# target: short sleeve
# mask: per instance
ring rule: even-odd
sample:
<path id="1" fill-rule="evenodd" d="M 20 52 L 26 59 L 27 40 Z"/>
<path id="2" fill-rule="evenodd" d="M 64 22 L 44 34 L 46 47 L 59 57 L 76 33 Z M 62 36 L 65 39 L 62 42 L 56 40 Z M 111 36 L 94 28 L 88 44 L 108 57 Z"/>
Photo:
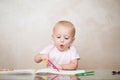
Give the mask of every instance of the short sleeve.
<path id="1" fill-rule="evenodd" d="M 75 46 L 71 46 L 70 48 L 71 56 L 72 54 L 71 59 L 71 60 L 76 59 L 80 59 L 80 57 L 76 50 Z"/>
<path id="2" fill-rule="evenodd" d="M 51 51 L 54 46 L 55 45 L 50 45 L 44 48 L 44 49 L 40 51 L 40 54 L 47 54 Z"/>

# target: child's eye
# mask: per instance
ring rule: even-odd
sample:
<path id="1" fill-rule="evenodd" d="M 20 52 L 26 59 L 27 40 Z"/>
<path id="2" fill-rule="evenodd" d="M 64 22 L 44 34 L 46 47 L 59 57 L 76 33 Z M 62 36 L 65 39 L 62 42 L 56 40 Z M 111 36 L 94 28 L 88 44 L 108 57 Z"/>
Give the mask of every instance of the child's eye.
<path id="1" fill-rule="evenodd" d="M 59 36 L 56 38 L 61 38 Z"/>
<path id="2" fill-rule="evenodd" d="M 70 38 L 65 38 L 67 40 Z"/>

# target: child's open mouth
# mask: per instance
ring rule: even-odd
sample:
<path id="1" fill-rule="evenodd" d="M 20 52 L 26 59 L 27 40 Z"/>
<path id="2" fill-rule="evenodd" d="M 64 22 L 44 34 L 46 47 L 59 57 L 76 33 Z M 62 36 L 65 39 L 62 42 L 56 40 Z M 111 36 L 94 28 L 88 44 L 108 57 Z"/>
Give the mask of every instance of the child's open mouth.
<path id="1" fill-rule="evenodd" d="M 60 48 L 63 48 L 64 46 L 65 45 L 60 45 Z"/>

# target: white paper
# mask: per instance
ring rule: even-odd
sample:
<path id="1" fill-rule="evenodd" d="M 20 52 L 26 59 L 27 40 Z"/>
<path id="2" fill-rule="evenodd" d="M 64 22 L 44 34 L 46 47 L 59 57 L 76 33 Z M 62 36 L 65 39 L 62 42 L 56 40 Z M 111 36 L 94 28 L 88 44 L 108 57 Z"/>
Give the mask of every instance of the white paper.
<path id="1" fill-rule="evenodd" d="M 6 71 L 0 71 L 0 74 L 34 74 L 35 70 L 33 69 L 16 69 L 18 70 Z"/>
<path id="2" fill-rule="evenodd" d="M 57 71 L 56 69 L 46 68 L 44 69 L 40 69 L 36 71 L 36 75 L 38 73 L 49 73 L 58 74 L 69 75 L 73 75 L 77 73 L 84 73 L 86 71 L 82 70 L 63 70 Z"/>
<path id="3" fill-rule="evenodd" d="M 58 71 L 55 69 L 49 68 L 46 68 L 42 69 L 37 69 L 39 70 L 31 69 L 21 69 L 10 71 L 0 71 L 0 74 L 23 74 L 21 75 L 28 74 L 34 74 L 45 73 L 58 74 L 69 75 L 73 75 L 77 73 L 83 73 L 86 71 L 82 70 L 62 70 Z"/>

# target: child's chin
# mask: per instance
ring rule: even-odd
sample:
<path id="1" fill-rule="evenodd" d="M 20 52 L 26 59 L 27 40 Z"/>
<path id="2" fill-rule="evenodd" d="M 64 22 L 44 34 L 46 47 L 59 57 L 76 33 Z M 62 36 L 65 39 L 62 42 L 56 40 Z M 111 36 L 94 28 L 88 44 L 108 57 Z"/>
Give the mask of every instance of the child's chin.
<path id="1" fill-rule="evenodd" d="M 57 49 L 62 52 L 62 51 L 66 51 L 63 49 Z"/>

